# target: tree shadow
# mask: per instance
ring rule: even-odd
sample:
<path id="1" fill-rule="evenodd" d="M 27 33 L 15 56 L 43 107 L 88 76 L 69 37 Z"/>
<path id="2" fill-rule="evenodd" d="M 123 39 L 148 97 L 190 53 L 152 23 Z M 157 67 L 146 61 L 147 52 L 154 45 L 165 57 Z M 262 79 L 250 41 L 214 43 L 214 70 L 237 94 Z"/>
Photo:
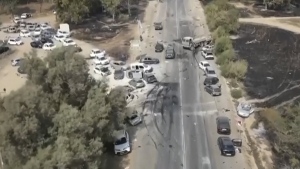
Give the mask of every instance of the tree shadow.
<path id="1" fill-rule="evenodd" d="M 13 12 L 17 15 L 21 15 L 23 13 L 36 13 L 37 11 L 36 10 L 31 8 L 28 6 L 17 6 L 15 10 L 14 11 L 16 12 Z"/>

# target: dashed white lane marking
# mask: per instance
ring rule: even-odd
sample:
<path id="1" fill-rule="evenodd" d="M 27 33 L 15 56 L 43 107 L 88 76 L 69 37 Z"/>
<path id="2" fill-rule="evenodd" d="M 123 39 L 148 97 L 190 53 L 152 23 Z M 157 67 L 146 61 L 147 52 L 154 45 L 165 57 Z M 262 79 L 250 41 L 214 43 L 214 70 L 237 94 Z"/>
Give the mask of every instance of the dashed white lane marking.
<path id="1" fill-rule="evenodd" d="M 212 110 L 203 111 L 191 112 L 183 112 L 182 115 L 185 116 L 193 116 L 194 115 L 199 116 L 212 115 L 218 113 L 218 110 L 216 109 Z"/>

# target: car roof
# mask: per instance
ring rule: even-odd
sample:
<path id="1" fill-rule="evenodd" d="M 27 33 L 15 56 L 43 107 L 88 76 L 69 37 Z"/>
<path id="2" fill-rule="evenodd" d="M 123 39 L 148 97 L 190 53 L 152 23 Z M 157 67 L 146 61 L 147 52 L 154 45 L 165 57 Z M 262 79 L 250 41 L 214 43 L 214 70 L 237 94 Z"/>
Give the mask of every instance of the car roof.
<path id="1" fill-rule="evenodd" d="M 213 88 L 219 88 L 219 85 L 213 84 L 215 85 L 209 85 Z"/>
<path id="2" fill-rule="evenodd" d="M 224 144 L 232 144 L 232 141 L 230 137 L 224 136 L 222 136 L 218 138 L 222 140 Z"/>
<path id="3" fill-rule="evenodd" d="M 201 61 L 201 63 L 205 64 L 209 64 L 209 62 L 205 61 Z"/>
<path id="4" fill-rule="evenodd" d="M 208 70 L 215 70 L 210 66 L 209 66 L 205 68 Z"/>

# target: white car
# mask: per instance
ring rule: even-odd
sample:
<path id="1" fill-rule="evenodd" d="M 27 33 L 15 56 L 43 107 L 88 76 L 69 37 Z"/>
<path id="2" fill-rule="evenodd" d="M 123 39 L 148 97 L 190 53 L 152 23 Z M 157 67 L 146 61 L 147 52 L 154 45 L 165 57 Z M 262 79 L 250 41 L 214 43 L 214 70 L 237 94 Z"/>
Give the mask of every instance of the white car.
<path id="1" fill-rule="evenodd" d="M 76 42 L 73 40 L 68 38 L 66 39 L 65 39 L 61 42 L 63 42 L 63 46 L 72 46 L 76 45 Z"/>
<path id="2" fill-rule="evenodd" d="M 207 60 L 213 60 L 214 58 L 214 56 L 212 52 L 201 51 L 201 55 Z"/>
<path id="3" fill-rule="evenodd" d="M 56 48 L 56 46 L 52 43 L 45 43 L 42 48 L 45 50 L 50 51 Z"/>
<path id="4" fill-rule="evenodd" d="M 99 57 L 104 57 L 106 53 L 106 51 L 104 50 L 96 49 L 92 49 L 92 50 L 90 54 L 91 59 L 92 58 Z"/>
<path id="5" fill-rule="evenodd" d="M 41 35 L 42 30 L 40 28 L 36 28 L 33 32 L 34 35 Z"/>
<path id="6" fill-rule="evenodd" d="M 23 19 L 26 19 L 32 17 L 32 14 L 28 13 L 24 13 L 20 16 L 22 20 Z"/>
<path id="7" fill-rule="evenodd" d="M 54 38 L 56 40 L 60 42 L 61 42 L 66 39 L 66 37 L 62 35 L 55 35 Z"/>
<path id="8" fill-rule="evenodd" d="M 104 56 L 102 57 L 98 57 L 93 60 L 95 65 L 108 65 L 110 62 L 109 58 L 108 58 Z"/>
<path id="9" fill-rule="evenodd" d="M 199 66 L 204 72 L 207 66 L 208 67 L 211 65 L 206 61 L 201 61 L 199 64 Z"/>
<path id="10" fill-rule="evenodd" d="M 15 59 L 11 60 L 11 65 L 14 66 L 19 66 L 21 61 L 24 59 L 19 58 L 17 59 Z"/>
<path id="11" fill-rule="evenodd" d="M 115 136 L 114 145 L 114 151 L 116 155 L 121 155 L 126 154 L 131 152 L 131 150 L 129 136 L 128 132 L 124 130 L 122 130 L 117 132 L 116 132 Z"/>
<path id="12" fill-rule="evenodd" d="M 23 19 L 22 19 L 18 16 L 14 16 L 13 22 L 17 24 L 24 21 Z"/>
<path id="13" fill-rule="evenodd" d="M 94 73 L 96 74 L 100 74 L 102 76 L 107 76 L 111 74 L 111 73 L 108 67 L 104 67 L 97 65 L 94 69 Z"/>
<path id="14" fill-rule="evenodd" d="M 23 42 L 20 37 L 16 37 L 18 38 L 9 38 L 7 43 L 10 45 L 22 45 L 23 43 Z"/>
<path id="15" fill-rule="evenodd" d="M 51 29 L 51 26 L 47 25 L 49 24 L 44 23 L 40 25 L 41 30 Z"/>
<path id="16" fill-rule="evenodd" d="M 68 38 L 69 36 L 70 38 L 70 32 L 59 30 L 57 32 L 58 37 L 60 35 L 62 35 Z"/>
<path id="17" fill-rule="evenodd" d="M 252 105 L 247 103 L 239 103 L 239 105 L 237 107 L 237 113 L 240 117 L 247 118 L 255 111 Z"/>
<path id="18" fill-rule="evenodd" d="M 31 32 L 30 32 L 27 30 L 20 30 L 20 34 L 19 32 L 20 37 L 30 37 L 31 36 Z"/>

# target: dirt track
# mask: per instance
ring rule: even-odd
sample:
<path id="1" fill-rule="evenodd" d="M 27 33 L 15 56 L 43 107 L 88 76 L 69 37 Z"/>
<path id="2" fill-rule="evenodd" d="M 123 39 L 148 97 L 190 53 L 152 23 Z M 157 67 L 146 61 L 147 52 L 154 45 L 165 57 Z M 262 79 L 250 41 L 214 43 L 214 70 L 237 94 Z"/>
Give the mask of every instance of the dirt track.
<path id="1" fill-rule="evenodd" d="M 292 24 L 288 24 L 283 20 L 294 19 L 299 19 L 300 21 L 300 17 L 271 17 L 269 18 L 241 18 L 240 17 L 239 22 L 244 23 L 250 23 L 254 24 L 265 25 L 273 27 L 275 27 L 289 31 L 299 34 L 300 34 L 300 28 L 298 26 L 290 25 Z"/>

